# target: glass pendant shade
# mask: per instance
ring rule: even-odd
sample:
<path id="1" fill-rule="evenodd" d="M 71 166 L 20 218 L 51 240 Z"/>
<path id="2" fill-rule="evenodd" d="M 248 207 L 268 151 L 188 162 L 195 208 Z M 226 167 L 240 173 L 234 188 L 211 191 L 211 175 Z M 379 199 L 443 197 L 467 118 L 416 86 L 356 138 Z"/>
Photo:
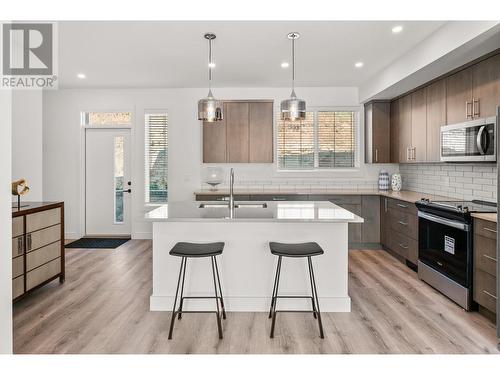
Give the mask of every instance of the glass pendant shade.
<path id="1" fill-rule="evenodd" d="M 208 76 L 209 92 L 207 97 L 199 100 L 198 103 L 198 120 L 206 122 L 214 122 L 223 120 L 223 107 L 222 102 L 218 100 L 213 96 L 211 88 L 212 78 L 212 68 L 215 66 L 213 62 L 212 55 L 212 42 L 216 37 L 216 35 L 212 33 L 205 33 L 204 38 L 208 40 L 209 45 L 208 66 Z"/>
<path id="2" fill-rule="evenodd" d="M 294 90 L 295 84 L 295 40 L 299 38 L 300 34 L 295 32 L 287 34 L 288 39 L 290 39 L 292 43 L 292 90 L 291 94 L 289 98 L 282 101 L 280 105 L 280 116 L 282 120 L 287 121 L 291 121 L 304 120 L 306 117 L 306 104 L 305 100 L 299 99 L 296 95 Z"/>
<path id="3" fill-rule="evenodd" d="M 306 101 L 297 98 L 294 91 L 292 91 L 291 97 L 282 101 L 280 107 L 281 119 L 285 121 L 291 121 L 304 120 L 306 117 Z"/>
<path id="4" fill-rule="evenodd" d="M 210 91 L 207 98 L 200 99 L 198 102 L 198 119 L 205 122 L 212 122 L 219 121 L 223 120 L 222 102 L 213 97 L 212 92 Z"/>

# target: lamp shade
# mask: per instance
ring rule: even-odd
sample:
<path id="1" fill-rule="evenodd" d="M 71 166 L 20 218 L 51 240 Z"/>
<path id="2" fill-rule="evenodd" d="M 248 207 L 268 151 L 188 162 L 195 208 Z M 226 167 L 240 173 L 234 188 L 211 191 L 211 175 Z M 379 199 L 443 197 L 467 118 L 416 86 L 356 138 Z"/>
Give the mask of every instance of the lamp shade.
<path id="1" fill-rule="evenodd" d="M 207 98 L 200 99 L 198 102 L 198 119 L 202 121 L 209 122 L 214 122 L 223 120 L 222 102 L 218 100 L 213 97 L 210 91 Z"/>
<path id="2" fill-rule="evenodd" d="M 293 90 L 290 98 L 286 99 L 281 102 L 280 107 L 281 119 L 285 121 L 291 121 L 304 120 L 306 117 L 306 101 L 297 98 Z"/>

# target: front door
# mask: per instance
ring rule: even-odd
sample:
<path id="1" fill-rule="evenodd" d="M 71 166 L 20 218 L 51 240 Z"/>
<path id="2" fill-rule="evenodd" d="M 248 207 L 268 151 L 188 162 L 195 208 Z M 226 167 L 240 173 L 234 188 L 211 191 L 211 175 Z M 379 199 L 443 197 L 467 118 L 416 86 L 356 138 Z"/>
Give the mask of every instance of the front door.
<path id="1" fill-rule="evenodd" d="M 132 187 L 130 177 L 130 129 L 86 129 L 85 141 L 86 145 L 85 168 L 85 193 L 86 199 L 85 208 L 86 236 L 131 236 L 131 216 L 130 212 Z"/>

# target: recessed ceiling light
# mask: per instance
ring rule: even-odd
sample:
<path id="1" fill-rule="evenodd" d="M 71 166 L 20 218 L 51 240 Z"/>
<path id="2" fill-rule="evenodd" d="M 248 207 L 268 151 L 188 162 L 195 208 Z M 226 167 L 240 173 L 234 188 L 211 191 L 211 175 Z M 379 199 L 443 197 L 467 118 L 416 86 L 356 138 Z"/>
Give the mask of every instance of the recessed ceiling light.
<path id="1" fill-rule="evenodd" d="M 78 73 L 77 76 L 79 79 L 85 79 L 86 77 L 86 75 L 82 73 Z"/>
<path id="2" fill-rule="evenodd" d="M 403 30 L 403 26 L 399 25 L 396 26 L 395 25 L 392 29 L 393 34 L 394 33 L 398 33 L 402 31 Z"/>
<path id="3" fill-rule="evenodd" d="M 360 68 L 363 67 L 364 63 L 362 62 L 357 62 L 354 64 L 356 68 Z"/>
<path id="4" fill-rule="evenodd" d="M 211 62 L 208 64 L 209 68 L 215 68 L 216 64 L 213 62 Z"/>
<path id="5" fill-rule="evenodd" d="M 288 68 L 289 67 L 289 63 L 287 62 L 282 62 L 281 65 L 282 68 Z"/>

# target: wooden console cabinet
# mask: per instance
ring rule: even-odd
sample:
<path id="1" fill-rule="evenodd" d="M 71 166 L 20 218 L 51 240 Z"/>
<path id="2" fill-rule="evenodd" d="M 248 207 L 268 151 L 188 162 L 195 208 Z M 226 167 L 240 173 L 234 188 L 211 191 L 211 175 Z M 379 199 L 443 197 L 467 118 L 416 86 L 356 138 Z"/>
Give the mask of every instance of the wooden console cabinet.
<path id="1" fill-rule="evenodd" d="M 60 282 L 64 282 L 65 277 L 64 242 L 64 203 L 60 202 L 55 203 L 49 202 L 27 202 L 22 204 L 20 210 L 13 208 L 12 213 L 12 291 L 14 301 L 22 298 L 25 294 L 58 278 Z"/>

